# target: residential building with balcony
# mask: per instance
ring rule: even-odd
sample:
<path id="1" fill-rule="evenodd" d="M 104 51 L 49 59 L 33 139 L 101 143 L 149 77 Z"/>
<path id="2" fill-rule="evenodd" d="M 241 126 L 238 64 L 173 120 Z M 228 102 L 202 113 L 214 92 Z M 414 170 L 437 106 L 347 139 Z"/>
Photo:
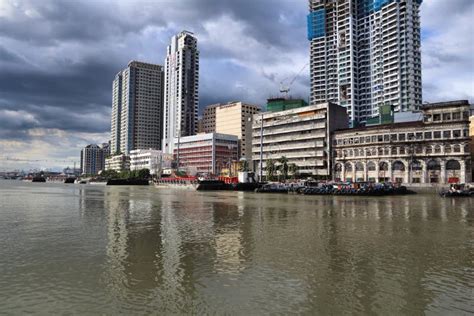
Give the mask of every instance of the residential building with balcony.
<path id="1" fill-rule="evenodd" d="M 108 157 L 105 161 L 105 170 L 113 170 L 119 172 L 126 171 L 130 170 L 130 156 L 123 154 L 117 154 L 119 155 L 115 155 Z"/>
<path id="2" fill-rule="evenodd" d="M 288 159 L 288 163 L 293 163 L 298 166 L 299 174 L 303 176 L 310 176 L 322 179 L 330 177 L 331 163 L 330 155 L 331 149 L 330 134 L 333 130 L 347 128 L 348 120 L 346 109 L 334 104 L 325 103 L 302 107 L 284 111 L 259 113 L 253 116 L 252 149 L 252 158 L 255 171 L 261 175 L 265 175 L 265 169 L 269 158 L 278 164 L 277 160 L 284 156 Z"/>
<path id="3" fill-rule="evenodd" d="M 131 151 L 136 149 L 161 148 L 163 105 L 163 66 L 135 61 L 131 61 L 128 65 L 128 67 L 117 74 L 113 82 L 110 154 L 122 153 L 127 154 Z"/>
<path id="4" fill-rule="evenodd" d="M 177 35 L 173 36 L 170 44 L 167 48 L 167 56 L 165 62 L 164 109 L 163 116 L 163 132 L 162 151 L 171 155 L 174 151 L 174 138 L 193 135 L 197 134 L 198 124 L 199 84 L 199 52 L 197 46 L 197 39 L 192 32 L 182 31 Z"/>
<path id="5" fill-rule="evenodd" d="M 309 0 L 308 37 L 311 43 L 310 71 L 311 91 L 310 104 L 332 102 L 347 108 L 349 116 L 354 125 L 365 122 L 372 117 L 379 115 L 378 111 L 382 105 L 389 104 L 397 112 L 415 110 L 422 106 L 421 52 L 420 47 L 420 22 L 419 11 L 422 0 Z"/>
<path id="6" fill-rule="evenodd" d="M 414 121 L 377 125 L 367 127 L 339 130 L 334 132 L 332 137 L 333 147 L 333 180 L 338 181 L 352 181 L 391 182 L 423 184 L 465 183 L 471 181 L 471 165 L 469 127 L 469 101 L 453 101 L 424 105 L 418 119 Z"/>
<path id="7" fill-rule="evenodd" d="M 162 152 L 158 150 L 148 149 L 149 150 L 143 149 L 137 149 L 139 150 L 134 150 L 130 152 L 130 170 L 135 171 L 144 169 L 148 169 L 151 175 L 155 175 L 159 174 L 162 168 L 162 164 L 163 156 Z"/>
<path id="8" fill-rule="evenodd" d="M 104 144 L 103 147 L 95 144 L 91 144 L 81 149 L 80 168 L 82 173 L 89 175 L 96 175 L 102 170 L 104 170 L 105 166 L 105 159 L 108 154 L 108 147 L 105 146 L 109 144 Z"/>
<path id="9" fill-rule="evenodd" d="M 209 133 L 191 136 L 176 138 L 174 142 L 174 159 L 177 163 L 178 169 L 186 169 L 191 174 L 202 173 L 218 175 L 222 170 L 231 168 L 233 162 L 238 161 L 239 157 L 238 151 L 239 140 L 237 136 L 217 133 Z"/>

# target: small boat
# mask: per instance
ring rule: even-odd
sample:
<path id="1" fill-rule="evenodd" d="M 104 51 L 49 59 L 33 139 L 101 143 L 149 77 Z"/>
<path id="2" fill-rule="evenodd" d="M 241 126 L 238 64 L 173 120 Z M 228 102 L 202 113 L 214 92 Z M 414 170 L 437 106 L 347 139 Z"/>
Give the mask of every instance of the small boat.
<path id="1" fill-rule="evenodd" d="M 448 190 L 444 190 L 440 192 L 439 193 L 441 197 L 474 197 L 474 187 L 464 184 L 451 184 L 449 189 Z"/>
<path id="2" fill-rule="evenodd" d="M 47 182 L 46 181 L 46 178 L 45 178 L 42 176 L 36 176 L 32 178 L 32 182 L 43 183 Z"/>
<path id="3" fill-rule="evenodd" d="M 255 192 L 258 193 L 288 193 L 289 191 L 289 187 L 283 184 L 277 183 L 270 183 L 262 185 L 260 188 L 255 189 Z"/>
<path id="4" fill-rule="evenodd" d="M 65 179 L 64 182 L 66 184 L 74 184 L 76 180 L 77 179 L 73 177 L 69 177 Z"/>

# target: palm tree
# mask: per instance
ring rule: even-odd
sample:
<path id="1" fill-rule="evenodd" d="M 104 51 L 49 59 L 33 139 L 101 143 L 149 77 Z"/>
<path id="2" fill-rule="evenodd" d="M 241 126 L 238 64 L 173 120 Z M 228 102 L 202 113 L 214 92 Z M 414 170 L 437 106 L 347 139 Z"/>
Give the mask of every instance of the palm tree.
<path id="1" fill-rule="evenodd" d="M 280 172 L 283 176 L 283 181 L 287 181 L 286 180 L 288 176 L 289 167 L 288 163 L 288 159 L 284 156 L 282 156 L 279 160 L 280 165 L 279 166 L 279 170 Z"/>
<path id="2" fill-rule="evenodd" d="M 294 180 L 298 171 L 298 166 L 294 163 L 290 163 L 288 166 L 289 173 L 293 176 L 293 178 Z"/>
<path id="3" fill-rule="evenodd" d="M 249 170 L 249 165 L 247 160 L 246 160 L 243 159 L 239 161 L 239 171 L 244 172 L 250 171 Z"/>
<path id="4" fill-rule="evenodd" d="M 267 179 L 268 181 L 272 181 L 274 177 L 275 169 L 275 163 L 273 159 L 268 159 L 266 162 L 265 167 Z"/>

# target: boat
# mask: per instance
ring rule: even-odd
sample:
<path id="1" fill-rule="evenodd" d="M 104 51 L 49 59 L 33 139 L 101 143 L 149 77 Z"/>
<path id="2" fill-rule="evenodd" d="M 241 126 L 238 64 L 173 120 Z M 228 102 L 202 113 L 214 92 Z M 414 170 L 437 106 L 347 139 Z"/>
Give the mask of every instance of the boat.
<path id="1" fill-rule="evenodd" d="M 474 197 L 474 186 L 467 184 L 451 184 L 448 190 L 444 190 L 440 192 L 439 193 L 441 197 Z"/>
<path id="2" fill-rule="evenodd" d="M 288 193 L 289 191 L 289 186 L 286 185 L 281 183 L 266 183 L 268 184 L 264 184 L 260 187 L 256 189 L 255 190 L 256 193 Z"/>
<path id="3" fill-rule="evenodd" d="M 111 179 L 106 182 L 107 187 L 108 186 L 145 186 L 149 185 L 149 180 L 145 179 Z"/>
<path id="4" fill-rule="evenodd" d="M 159 179 L 154 182 L 155 187 L 162 188 L 167 188 L 186 189 L 200 191 L 222 190 L 226 189 L 226 185 L 224 181 L 213 179 L 200 179 L 196 177 L 172 177 L 168 178 L 163 178 Z"/>
<path id="5" fill-rule="evenodd" d="M 69 177 L 65 179 L 64 182 L 66 184 L 74 184 L 76 180 L 76 178 L 74 177 Z"/>
<path id="6" fill-rule="evenodd" d="M 46 178 L 45 178 L 42 176 L 34 176 L 31 181 L 34 182 L 40 183 L 44 183 L 46 182 Z"/>

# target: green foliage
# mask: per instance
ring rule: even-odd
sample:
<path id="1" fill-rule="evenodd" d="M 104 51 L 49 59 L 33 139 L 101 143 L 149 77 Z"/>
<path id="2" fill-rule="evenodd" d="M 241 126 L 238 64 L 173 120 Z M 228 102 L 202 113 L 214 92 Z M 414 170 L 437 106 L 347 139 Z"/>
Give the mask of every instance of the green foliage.
<path id="1" fill-rule="evenodd" d="M 268 159 L 266 162 L 266 168 L 265 166 L 267 180 L 269 181 L 273 181 L 274 180 L 274 176 L 276 169 L 275 161 L 272 159 Z"/>
<path id="2" fill-rule="evenodd" d="M 279 162 L 279 164 L 278 169 L 283 176 L 283 181 L 287 181 L 286 180 L 288 176 L 289 167 L 288 163 L 288 159 L 284 156 L 283 156 L 278 160 Z"/>
<path id="3" fill-rule="evenodd" d="M 298 166 L 294 163 L 290 163 L 288 166 L 288 170 L 291 175 L 292 175 L 293 179 L 295 179 L 298 172 Z"/>
<path id="4" fill-rule="evenodd" d="M 119 175 L 115 170 L 105 170 L 99 175 L 102 177 L 108 180 L 109 179 L 118 178 L 118 174 Z"/>
<path id="5" fill-rule="evenodd" d="M 249 170 L 249 164 L 247 160 L 241 160 L 239 163 L 239 171 L 244 172 L 248 172 Z"/>
<path id="6" fill-rule="evenodd" d="M 109 170 L 101 172 L 101 176 L 109 180 L 110 179 L 149 179 L 150 177 L 150 170 L 148 169 L 144 169 L 140 170 L 130 171 L 126 170 L 119 173 L 118 172 L 114 170 Z"/>

